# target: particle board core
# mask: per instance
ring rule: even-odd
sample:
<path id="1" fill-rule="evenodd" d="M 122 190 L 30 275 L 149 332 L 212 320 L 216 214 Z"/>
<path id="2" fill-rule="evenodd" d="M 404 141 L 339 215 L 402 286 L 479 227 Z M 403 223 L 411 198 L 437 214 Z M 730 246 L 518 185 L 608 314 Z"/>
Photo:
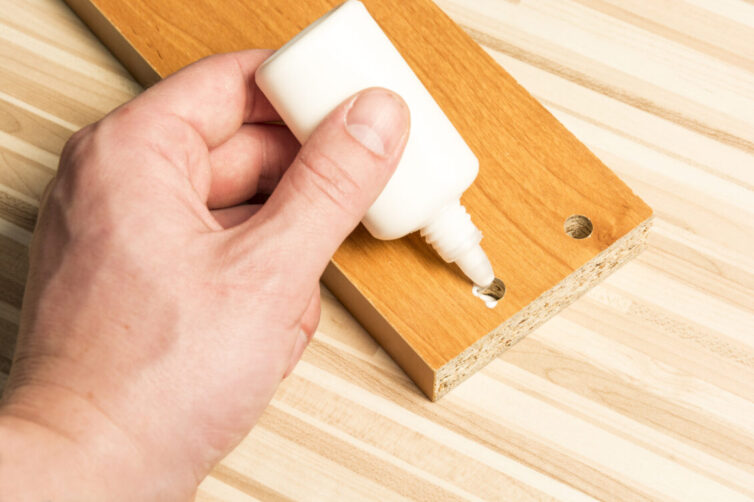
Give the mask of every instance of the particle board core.
<path id="1" fill-rule="evenodd" d="M 508 292 L 493 310 L 471 294 L 471 284 L 455 266 L 446 265 L 416 233 L 395 241 L 377 241 L 360 225 L 337 251 L 322 280 L 367 329 L 431 400 L 439 398 L 639 252 L 645 242 L 653 211 L 585 147 L 430 0 L 364 0 L 367 7 L 481 161 L 479 176 L 461 200 L 484 235 L 482 244 Z M 177 0 L 66 0 L 142 84 L 147 85 L 208 54 L 251 48 L 278 48 L 340 1 L 334 0 L 278 0 L 242 1 L 198 0 L 190 3 Z M 579 224 L 588 221 L 591 229 Z"/>

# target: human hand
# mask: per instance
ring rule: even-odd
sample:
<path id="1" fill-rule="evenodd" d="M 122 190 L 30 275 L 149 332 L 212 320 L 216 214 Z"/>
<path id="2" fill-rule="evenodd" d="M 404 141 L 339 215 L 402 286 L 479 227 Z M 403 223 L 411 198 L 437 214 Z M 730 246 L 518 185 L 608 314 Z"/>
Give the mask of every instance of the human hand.
<path id="1" fill-rule="evenodd" d="M 280 119 L 254 84 L 254 70 L 271 52 L 247 51 L 207 58 L 176 73 L 72 137 L 62 153 L 58 174 L 44 196 L 31 248 L 31 262 L 15 357 L 0 410 L 0 442 L 8 456 L 0 452 L 0 484 L 11 499 L 171 500 L 189 498 L 210 469 L 246 435 L 265 408 L 282 378 L 293 368 L 317 327 L 320 309 L 318 280 L 332 254 L 363 216 L 393 172 L 408 135 L 408 109 L 399 97 L 380 88 L 364 91 L 332 111 L 301 149 L 285 127 L 264 123 Z M 244 204 L 256 193 L 272 193 L 263 206 Z"/>

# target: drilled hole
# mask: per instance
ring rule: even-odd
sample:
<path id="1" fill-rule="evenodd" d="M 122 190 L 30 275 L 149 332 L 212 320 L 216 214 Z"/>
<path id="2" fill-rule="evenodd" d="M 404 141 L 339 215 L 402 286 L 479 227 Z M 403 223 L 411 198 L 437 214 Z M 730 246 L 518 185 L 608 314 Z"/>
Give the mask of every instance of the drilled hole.
<path id="1" fill-rule="evenodd" d="M 484 301 L 487 307 L 491 308 L 495 307 L 498 301 L 502 299 L 506 291 L 506 287 L 502 280 L 495 278 L 491 284 L 483 288 L 475 285 L 472 289 L 473 294 Z"/>
<path id="2" fill-rule="evenodd" d="M 583 239 L 589 237 L 593 231 L 593 225 L 590 219 L 582 215 L 572 215 L 565 220 L 564 226 L 564 230 L 566 234 L 575 239 Z"/>

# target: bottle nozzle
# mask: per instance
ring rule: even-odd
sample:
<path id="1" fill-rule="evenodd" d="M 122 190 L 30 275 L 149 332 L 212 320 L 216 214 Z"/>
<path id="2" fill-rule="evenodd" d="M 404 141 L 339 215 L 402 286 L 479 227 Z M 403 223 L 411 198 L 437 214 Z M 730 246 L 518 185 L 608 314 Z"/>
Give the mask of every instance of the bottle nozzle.
<path id="1" fill-rule="evenodd" d="M 476 244 L 458 257 L 455 262 L 464 273 L 468 277 L 478 286 L 485 287 L 492 283 L 495 277 L 491 264 L 487 256 L 479 244 Z"/>
<path id="2" fill-rule="evenodd" d="M 482 237 L 481 231 L 473 224 L 469 215 L 458 200 L 444 207 L 430 223 L 421 229 L 421 234 L 446 262 L 455 262 L 468 278 L 481 287 L 489 286 L 495 278 L 493 270 L 489 260 L 479 244 Z"/>

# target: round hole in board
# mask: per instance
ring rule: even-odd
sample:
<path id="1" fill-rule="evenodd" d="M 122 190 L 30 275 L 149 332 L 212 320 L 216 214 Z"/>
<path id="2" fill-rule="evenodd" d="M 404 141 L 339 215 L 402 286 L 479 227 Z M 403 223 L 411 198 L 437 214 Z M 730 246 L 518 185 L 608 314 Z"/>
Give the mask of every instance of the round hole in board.
<path id="1" fill-rule="evenodd" d="M 585 216 L 576 214 L 568 217 L 565 221 L 564 226 L 564 230 L 566 234 L 575 239 L 582 239 L 587 238 L 593 233 L 593 225 L 590 219 Z"/>
<path id="2" fill-rule="evenodd" d="M 502 280 L 498 278 L 494 278 L 493 282 L 489 285 L 483 288 L 476 285 L 473 286 L 472 293 L 477 297 L 484 301 L 488 308 L 494 308 L 497 304 L 505 295 L 506 291 L 506 287 Z"/>

